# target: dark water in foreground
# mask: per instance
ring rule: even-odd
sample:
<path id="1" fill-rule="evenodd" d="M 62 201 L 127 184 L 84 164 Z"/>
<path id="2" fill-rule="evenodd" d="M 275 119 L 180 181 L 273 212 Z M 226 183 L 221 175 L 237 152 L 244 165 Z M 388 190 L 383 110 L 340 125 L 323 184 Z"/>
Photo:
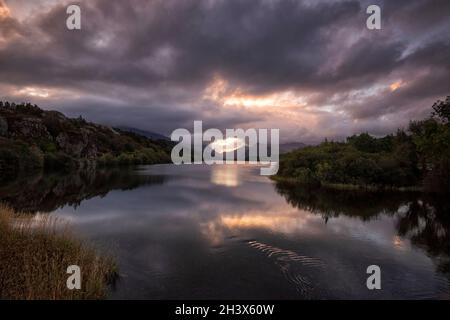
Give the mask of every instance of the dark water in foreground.
<path id="1" fill-rule="evenodd" d="M 78 232 L 97 246 L 115 255 L 118 262 L 121 276 L 109 298 L 144 299 L 267 299 L 349 299 L 354 298 L 371 299 L 390 298 L 423 299 L 450 299 L 450 206 L 448 202 L 411 194 L 371 194 L 313 190 L 277 184 L 265 177 L 259 176 L 259 169 L 251 166 L 183 166 L 160 165 L 130 169 L 85 173 L 66 176 L 41 176 L 11 183 L 0 188 L 0 199 L 19 209 L 37 212 L 50 212 L 70 220 Z M 371 264 L 380 265 L 382 290 L 369 291 L 366 286 L 366 268 Z"/>

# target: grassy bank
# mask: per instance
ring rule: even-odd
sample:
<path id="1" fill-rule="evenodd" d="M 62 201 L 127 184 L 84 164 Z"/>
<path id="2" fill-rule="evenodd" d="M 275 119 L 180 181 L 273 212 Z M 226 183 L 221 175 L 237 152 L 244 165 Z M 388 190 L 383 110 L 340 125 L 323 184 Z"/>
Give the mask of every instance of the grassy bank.
<path id="1" fill-rule="evenodd" d="M 92 248 L 75 238 L 71 233 L 67 225 L 63 224 L 55 218 L 47 216 L 37 219 L 28 215 L 18 214 L 0 204 L 0 299 L 101 299 L 106 297 L 108 286 L 116 277 L 116 266 L 111 258 L 101 256 Z M 67 267 L 71 265 L 77 265 L 81 268 L 82 281 L 80 290 L 69 290 L 66 285 L 67 280 L 70 275 L 66 273 Z"/>
<path id="2" fill-rule="evenodd" d="M 385 191 L 410 192 L 423 192 L 423 188 L 419 186 L 408 186 L 402 187 L 388 186 L 366 185 L 360 185 L 339 183 L 319 182 L 312 184 L 308 182 L 305 182 L 296 178 L 288 177 L 276 176 L 272 176 L 271 179 L 276 182 L 297 185 L 303 185 L 316 188 L 318 187 L 328 189 L 347 191 Z"/>

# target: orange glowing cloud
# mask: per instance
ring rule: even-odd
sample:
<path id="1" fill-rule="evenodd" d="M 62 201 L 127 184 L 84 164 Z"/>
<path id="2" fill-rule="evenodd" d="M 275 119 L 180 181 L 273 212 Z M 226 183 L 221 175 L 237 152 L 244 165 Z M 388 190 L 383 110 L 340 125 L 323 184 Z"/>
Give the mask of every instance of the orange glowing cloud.
<path id="1" fill-rule="evenodd" d="M 47 98 L 50 96 L 49 90 L 39 88 L 31 87 L 26 87 L 24 88 L 19 90 L 18 92 L 21 96 L 22 95 L 34 97 Z"/>
<path id="2" fill-rule="evenodd" d="M 293 107 L 306 106 L 307 103 L 303 97 L 290 90 L 261 95 L 246 94 L 240 87 L 232 88 L 226 80 L 218 76 L 216 76 L 210 85 L 205 90 L 203 97 L 205 99 L 220 103 L 225 107 L 265 108 Z"/>
<path id="3" fill-rule="evenodd" d="M 6 93 L 18 101 L 28 101 L 29 98 L 42 99 L 48 101 L 52 99 L 66 99 L 64 98 L 76 99 L 80 98 L 80 93 L 76 91 L 72 90 L 51 87 L 33 86 L 16 86 L 0 84 L 0 92 Z"/>
<path id="4" fill-rule="evenodd" d="M 229 96 L 224 98 L 224 105 L 251 107 L 279 107 L 302 106 L 306 106 L 306 102 L 302 101 L 302 98 L 297 96 L 291 91 L 285 91 L 261 96 L 257 96 L 247 95 L 242 93 L 238 91 Z"/>
<path id="5" fill-rule="evenodd" d="M 389 86 L 391 91 L 391 92 L 395 91 L 402 86 L 403 86 L 403 82 L 400 80 L 398 81 L 397 81 L 393 83 Z"/>
<path id="6" fill-rule="evenodd" d="M 222 214 L 216 222 L 229 229 L 236 229 L 259 228 L 265 229 L 286 234 L 291 234 L 303 229 L 312 221 L 320 221 L 321 218 L 316 216 L 311 216 L 304 212 L 286 206 L 283 210 L 272 208 L 270 212 L 264 212 L 256 210 L 243 214 L 236 213 Z"/>
<path id="7" fill-rule="evenodd" d="M 202 224 L 202 232 L 207 239 L 214 245 L 219 245 L 223 242 L 227 234 L 235 234 L 244 229 L 261 229 L 276 233 L 280 233 L 288 236 L 293 235 L 299 232 L 313 234 L 318 232 L 314 225 L 317 223 L 322 224 L 322 218 L 319 216 L 312 215 L 305 211 L 295 209 L 289 206 L 283 206 L 283 208 L 267 208 L 269 211 L 261 210 L 255 210 L 238 213 L 234 212 L 224 213 L 220 215 L 214 220 Z"/>
<path id="8" fill-rule="evenodd" d="M 2 19 L 10 17 L 11 15 L 9 8 L 6 5 L 3 0 L 0 0 L 0 19 Z"/>
<path id="9" fill-rule="evenodd" d="M 247 127 L 268 128 L 282 128 L 293 135 L 298 131 L 303 133 L 315 130 L 319 124 L 321 114 L 326 113 L 335 113 L 334 106 L 330 106 L 330 110 L 323 110 L 319 106 L 310 104 L 309 99 L 314 98 L 314 92 L 300 92 L 290 88 L 273 92 L 258 94 L 248 92 L 243 88 L 234 85 L 220 76 L 216 76 L 203 91 L 202 100 L 212 102 L 222 107 L 223 111 L 228 113 L 245 111 L 247 113 L 253 115 L 260 120 L 247 124 Z"/>

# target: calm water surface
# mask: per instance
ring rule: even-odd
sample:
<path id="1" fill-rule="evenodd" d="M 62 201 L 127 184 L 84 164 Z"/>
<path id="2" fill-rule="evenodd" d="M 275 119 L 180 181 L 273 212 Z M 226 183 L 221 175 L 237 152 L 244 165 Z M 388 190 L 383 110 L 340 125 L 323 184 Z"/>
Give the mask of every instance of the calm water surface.
<path id="1" fill-rule="evenodd" d="M 425 299 L 450 299 L 450 238 L 449 205 L 433 199 L 422 198 L 418 195 L 370 194 L 314 190 L 277 184 L 265 177 L 260 177 L 258 167 L 242 165 L 214 166 L 183 166 L 159 165 L 138 168 L 65 177 L 36 177 L 35 182 L 24 187 L 20 182 L 3 188 L 0 192 L 1 199 L 25 210 L 52 213 L 70 220 L 77 232 L 101 249 L 113 254 L 117 259 L 120 271 L 120 278 L 111 291 L 110 298 L 141 299 L 273 299 L 349 299 L 353 298 L 374 299 L 388 298 Z M 369 291 L 366 286 L 366 267 L 374 264 L 380 266 L 382 274 L 382 290 Z"/>

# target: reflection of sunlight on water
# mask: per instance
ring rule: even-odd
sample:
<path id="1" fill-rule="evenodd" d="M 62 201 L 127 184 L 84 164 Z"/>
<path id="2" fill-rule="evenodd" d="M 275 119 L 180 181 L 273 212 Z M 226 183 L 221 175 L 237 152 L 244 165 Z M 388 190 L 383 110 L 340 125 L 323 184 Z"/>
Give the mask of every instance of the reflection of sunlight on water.
<path id="1" fill-rule="evenodd" d="M 239 168 L 233 165 L 218 165 L 212 167 L 211 174 L 211 182 L 217 185 L 221 185 L 229 187 L 235 187 L 240 185 L 241 183 L 239 176 Z"/>
<path id="2" fill-rule="evenodd" d="M 226 215 L 220 217 L 220 223 L 224 226 L 231 229 L 254 228 L 261 228 L 279 232 L 284 233 L 291 233 L 302 228 L 306 222 L 306 221 L 297 215 L 295 216 L 288 215 L 256 214 L 250 214 L 246 215 Z"/>
<path id="3" fill-rule="evenodd" d="M 319 226 L 322 222 L 321 217 L 306 214 L 294 209 L 284 208 L 284 210 L 278 210 L 274 209 L 267 211 L 250 211 L 246 213 L 225 213 L 218 216 L 214 221 L 210 221 L 202 224 L 202 232 L 212 245 L 218 245 L 222 243 L 226 236 L 239 234 L 246 229 L 260 229 L 269 231 L 273 233 L 277 233 L 287 235 L 292 235 L 300 231 L 304 234 L 312 234 L 316 232 L 315 223 L 318 222 Z"/>

